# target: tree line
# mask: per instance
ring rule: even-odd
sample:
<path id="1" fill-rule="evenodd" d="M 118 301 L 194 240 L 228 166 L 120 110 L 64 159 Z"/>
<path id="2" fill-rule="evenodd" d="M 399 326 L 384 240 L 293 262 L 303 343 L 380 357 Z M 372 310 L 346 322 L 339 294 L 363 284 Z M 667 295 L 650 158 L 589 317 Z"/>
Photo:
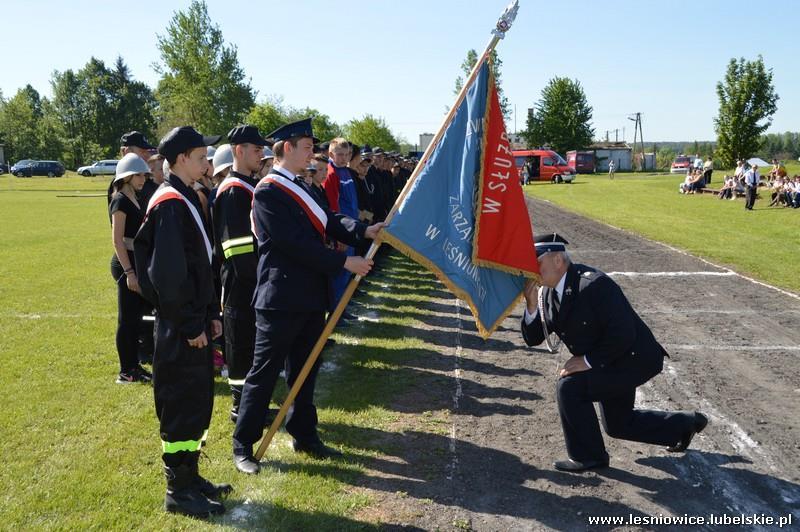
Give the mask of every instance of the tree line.
<path id="1" fill-rule="evenodd" d="M 772 122 L 779 97 L 774 90 L 772 70 L 766 67 L 760 55 L 756 60 L 748 61 L 743 58 L 730 60 L 724 78 L 716 86 L 719 106 L 714 125 L 717 136 L 716 142 L 672 143 L 652 146 L 658 168 L 668 168 L 676 155 L 683 153 L 713 158 L 717 167 L 732 167 L 736 160 L 756 156 L 764 158 L 793 159 L 800 156 L 800 140 L 797 133 L 765 134 Z M 560 153 L 586 148 L 595 142 L 595 131 L 592 125 L 593 110 L 579 81 L 555 76 L 545 85 L 540 98 L 529 109 L 525 129 L 521 133 L 529 147 L 548 146 Z"/>
<path id="2" fill-rule="evenodd" d="M 96 160 L 118 156 L 120 134 L 137 129 L 154 141 L 175 125 L 190 124 L 207 133 L 223 133 L 236 124 L 249 121 L 265 133 L 288 121 L 312 115 L 317 136 L 327 139 L 342 135 L 359 144 L 368 144 L 389 150 L 410 149 L 408 142 L 394 134 L 382 118 L 368 115 L 339 124 L 314 108 L 293 108 L 274 98 L 257 103 L 257 94 L 239 63 L 237 47 L 226 44 L 220 28 L 209 18 L 205 0 L 194 0 L 186 11 L 175 12 L 163 35 L 157 35 L 160 61 L 154 66 L 160 77 L 155 90 L 134 79 L 121 56 L 111 66 L 92 56 L 81 70 L 55 71 L 51 78 L 52 97 L 42 96 L 29 84 L 7 99 L 0 92 L 0 144 L 4 144 L 6 159 L 59 159 L 71 168 Z M 772 84 L 772 74 L 759 55 L 758 60 L 730 59 L 725 78 L 716 85 L 720 108 L 714 120 L 717 142 L 694 146 L 688 152 L 713 156 L 720 166 L 730 167 L 736 159 L 754 156 L 785 159 L 800 157 L 800 140 L 797 133 L 766 134 L 779 100 Z M 579 81 L 555 76 L 550 80 L 530 108 L 522 135 L 530 147 L 547 145 L 562 154 L 569 150 L 586 148 L 594 142 L 593 111 Z M 502 91 L 500 70 L 502 63 L 495 50 L 492 60 L 504 115 L 509 119 L 510 105 Z M 681 151 L 672 146 L 654 146 L 658 167 Z M 477 52 L 470 50 L 460 68 L 467 76 L 477 60 Z M 464 78 L 456 78 L 455 93 L 461 88 Z"/>
<path id="3" fill-rule="evenodd" d="M 219 27 L 210 19 L 205 1 L 194 0 L 186 11 L 175 12 L 163 35 L 157 35 L 161 61 L 154 66 L 160 78 L 155 89 L 134 79 L 122 56 L 111 66 L 92 56 L 81 70 L 54 71 L 50 80 L 52 96 L 42 96 L 30 83 L 6 99 L 0 91 L 0 140 L 7 160 L 14 161 L 25 158 L 62 160 L 69 169 L 101 159 L 118 157 L 120 136 L 125 132 L 138 129 L 153 142 L 176 125 L 191 124 L 204 133 L 213 134 L 226 133 L 232 126 L 246 121 L 255 125 L 265 134 L 290 120 L 313 116 L 316 136 L 327 139 L 344 134 L 356 143 L 379 146 L 387 150 L 399 150 L 402 139 L 393 134 L 383 118 L 367 115 L 340 125 L 313 108 L 294 109 L 275 98 L 256 103 L 257 94 L 239 63 L 237 47 L 226 43 Z"/>

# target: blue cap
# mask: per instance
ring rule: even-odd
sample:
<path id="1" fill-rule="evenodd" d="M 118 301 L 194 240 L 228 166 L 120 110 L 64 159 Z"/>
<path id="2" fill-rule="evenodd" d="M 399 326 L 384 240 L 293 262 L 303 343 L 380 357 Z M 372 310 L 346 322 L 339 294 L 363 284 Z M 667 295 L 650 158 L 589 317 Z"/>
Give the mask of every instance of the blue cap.
<path id="1" fill-rule="evenodd" d="M 568 241 L 556 233 L 556 232 L 538 235 L 534 236 L 535 248 L 537 258 L 546 253 L 560 251 L 566 251 L 565 245 L 568 244 Z"/>
<path id="2" fill-rule="evenodd" d="M 320 140 L 313 136 L 312 125 L 312 118 L 307 118 L 305 119 L 282 126 L 267 135 L 267 139 L 274 143 L 298 137 L 306 137 L 311 138 L 314 143 L 318 143 Z"/>

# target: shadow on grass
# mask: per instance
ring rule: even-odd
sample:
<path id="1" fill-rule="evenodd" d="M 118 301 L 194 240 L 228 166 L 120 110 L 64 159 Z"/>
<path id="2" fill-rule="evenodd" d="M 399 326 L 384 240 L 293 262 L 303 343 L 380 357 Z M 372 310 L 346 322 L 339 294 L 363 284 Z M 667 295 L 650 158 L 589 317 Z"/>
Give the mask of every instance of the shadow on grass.
<path id="1" fill-rule="evenodd" d="M 419 413 L 452 408 L 452 392 L 456 387 L 456 379 L 453 374 L 454 362 L 453 357 L 425 349 L 397 349 L 347 345 L 345 356 L 331 358 L 337 366 L 335 375 L 329 382 L 323 372 L 320 377 L 325 386 L 318 404 L 351 412 L 359 412 L 370 406 L 376 406 L 403 413 Z M 532 413 L 531 409 L 509 402 L 516 401 L 535 401 L 543 398 L 539 395 L 530 391 L 490 386 L 462 377 L 458 380 L 464 392 L 459 401 L 459 411 L 464 410 L 477 417 L 496 415 L 527 415 Z M 472 370 L 508 374 L 516 370 L 503 370 L 489 364 L 460 359 L 462 369 L 468 367 Z M 523 369 L 517 373 L 534 376 L 540 375 L 534 371 Z"/>
<path id="2" fill-rule="evenodd" d="M 367 473 L 354 479 L 335 461 L 328 460 L 304 463 L 268 462 L 271 466 L 283 471 L 302 471 L 306 474 L 328 477 L 389 494 L 401 494 L 422 501 L 429 500 L 439 504 L 473 512 L 536 520 L 546 526 L 558 529 L 585 529 L 587 519 L 574 510 L 579 509 L 587 515 L 643 515 L 640 511 L 623 503 L 613 502 L 597 497 L 577 495 L 566 497 L 530 486 L 534 483 L 545 483 L 568 487 L 591 487 L 598 487 L 604 481 L 596 476 L 573 475 L 552 470 L 540 469 L 523 462 L 515 455 L 488 447 L 483 447 L 461 440 L 452 441 L 448 436 L 415 431 L 397 433 L 368 428 L 333 424 L 324 426 L 325 438 L 329 441 L 379 454 L 376 458 L 362 455 L 346 455 L 344 459 L 356 461 L 368 469 Z M 453 443 L 459 467 L 453 471 L 451 447 Z"/>
<path id="3" fill-rule="evenodd" d="M 398 525 L 389 527 L 360 521 L 341 516 L 318 511 L 306 512 L 278 505 L 272 505 L 241 500 L 233 498 L 226 501 L 227 513 L 221 517 L 210 520 L 210 523 L 241 530 L 305 530 L 338 532 L 339 531 L 385 531 L 389 530 L 406 531 L 421 531 L 418 527 Z"/>
<path id="4" fill-rule="evenodd" d="M 736 498 L 737 512 L 779 516 L 793 513 L 798 516 L 800 496 L 800 485 L 775 476 L 739 467 L 726 467 L 731 464 L 753 464 L 749 460 L 740 456 L 711 452 L 691 450 L 680 457 L 668 456 L 653 456 L 636 460 L 638 464 L 651 467 L 667 474 L 667 478 L 654 478 L 616 469 L 598 470 L 598 475 L 624 483 L 650 494 L 649 498 L 659 505 L 670 510 L 673 515 L 692 514 L 696 515 L 721 514 L 730 504 L 731 497 Z M 692 495 L 692 483 L 702 489 L 703 496 L 698 498 Z M 687 491 L 686 497 L 677 496 L 682 490 Z"/>

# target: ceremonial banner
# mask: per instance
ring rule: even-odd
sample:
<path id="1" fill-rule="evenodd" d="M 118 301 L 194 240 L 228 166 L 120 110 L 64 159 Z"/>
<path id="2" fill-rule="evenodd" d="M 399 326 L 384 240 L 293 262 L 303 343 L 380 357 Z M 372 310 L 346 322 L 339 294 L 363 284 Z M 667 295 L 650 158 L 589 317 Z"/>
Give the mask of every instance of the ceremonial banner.
<path id="1" fill-rule="evenodd" d="M 506 131 L 498 94 L 491 68 L 489 63 L 490 81 L 486 114 L 484 120 L 484 141 L 482 149 L 482 166 L 479 174 L 475 212 L 475 233 L 472 259 L 475 264 L 500 269 L 507 272 L 531 276 L 539 276 L 538 263 L 533 242 L 533 234 L 525 201 Z"/>
<path id="2" fill-rule="evenodd" d="M 484 61 L 437 145 L 382 234 L 383 239 L 435 273 L 444 284 L 471 307 L 481 337 L 487 338 L 511 311 L 521 294 L 525 281 L 523 273 L 530 276 L 539 275 L 530 223 L 516 172 L 510 154 L 488 61 Z M 477 217 L 481 219 L 478 262 L 473 261 Z"/>

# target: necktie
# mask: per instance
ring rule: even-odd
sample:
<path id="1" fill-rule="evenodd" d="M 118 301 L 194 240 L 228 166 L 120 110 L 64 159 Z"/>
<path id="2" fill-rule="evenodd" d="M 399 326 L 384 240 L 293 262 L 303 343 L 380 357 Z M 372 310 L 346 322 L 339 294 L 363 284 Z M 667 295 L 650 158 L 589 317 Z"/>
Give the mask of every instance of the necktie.
<path id="1" fill-rule="evenodd" d="M 554 289 L 552 290 L 553 300 L 553 315 L 555 319 L 557 317 L 560 310 L 560 299 L 558 295 L 558 292 Z"/>

